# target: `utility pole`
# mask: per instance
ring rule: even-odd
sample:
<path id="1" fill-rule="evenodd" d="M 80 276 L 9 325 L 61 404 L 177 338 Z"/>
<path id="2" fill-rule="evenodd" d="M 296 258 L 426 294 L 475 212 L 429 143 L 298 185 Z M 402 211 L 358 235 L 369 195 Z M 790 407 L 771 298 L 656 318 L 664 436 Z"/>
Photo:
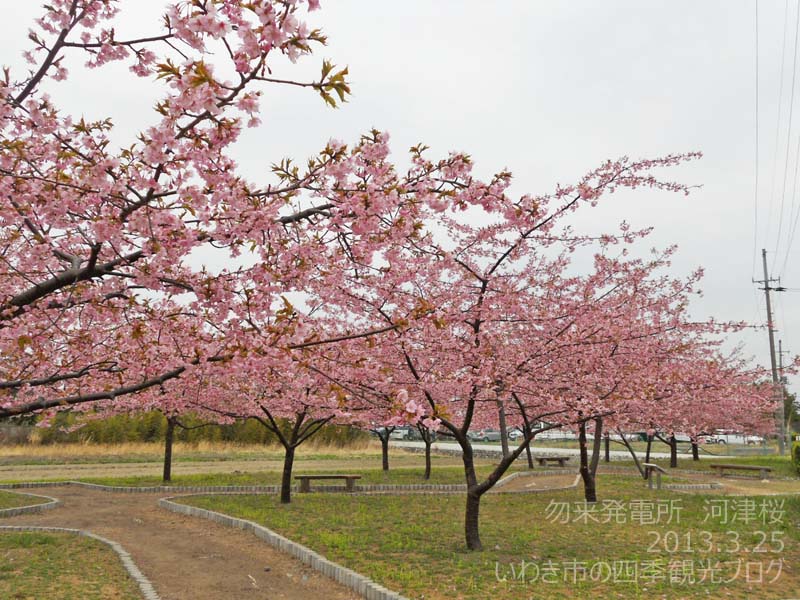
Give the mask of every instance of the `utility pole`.
<path id="1" fill-rule="evenodd" d="M 787 380 L 784 374 L 783 359 L 783 355 L 790 352 L 782 350 L 782 340 L 779 339 L 778 344 L 778 372 L 781 385 L 781 393 L 785 408 L 786 403 L 787 393 L 786 387 Z M 787 444 L 791 446 L 791 422 L 792 408 L 790 404 L 789 414 L 785 416 L 787 439 Z"/>
<path id="2" fill-rule="evenodd" d="M 773 322 L 770 295 L 770 290 L 779 291 L 785 291 L 785 288 L 779 286 L 771 287 L 770 283 L 778 280 L 769 278 L 767 264 L 766 249 L 762 249 L 764 279 L 756 282 L 765 284 L 763 288 L 765 292 L 770 355 L 771 370 L 773 383 L 773 397 L 777 398 L 780 389 L 776 359 Z M 778 441 L 779 451 L 781 455 L 785 455 L 785 449 L 786 427 L 784 410 L 783 393 L 781 396 L 776 417 L 779 423 L 779 434 Z"/>

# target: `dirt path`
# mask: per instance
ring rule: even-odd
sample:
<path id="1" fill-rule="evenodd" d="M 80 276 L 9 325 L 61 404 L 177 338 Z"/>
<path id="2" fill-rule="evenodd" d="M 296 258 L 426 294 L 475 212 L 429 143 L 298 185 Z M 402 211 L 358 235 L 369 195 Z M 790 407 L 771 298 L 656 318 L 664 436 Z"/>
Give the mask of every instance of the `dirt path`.
<path id="1" fill-rule="evenodd" d="M 498 493 L 514 491 L 539 491 L 551 489 L 559 489 L 569 487 L 576 482 L 577 473 L 569 473 L 550 475 L 536 475 L 532 474 L 527 476 L 524 474 L 513 479 L 502 486 L 493 490 Z"/>
<path id="2" fill-rule="evenodd" d="M 292 558 L 275 550 L 248 533 L 232 529 L 207 521 L 174 514 L 157 507 L 155 494 L 117 494 L 68 486 L 30 490 L 34 493 L 60 498 L 64 504 L 42 514 L 3 518 L 0 525 L 41 525 L 84 529 L 120 543 L 164 600 L 248 600 L 261 599 L 310 600 L 320 599 L 342 600 L 359 598 L 355 594 Z"/>

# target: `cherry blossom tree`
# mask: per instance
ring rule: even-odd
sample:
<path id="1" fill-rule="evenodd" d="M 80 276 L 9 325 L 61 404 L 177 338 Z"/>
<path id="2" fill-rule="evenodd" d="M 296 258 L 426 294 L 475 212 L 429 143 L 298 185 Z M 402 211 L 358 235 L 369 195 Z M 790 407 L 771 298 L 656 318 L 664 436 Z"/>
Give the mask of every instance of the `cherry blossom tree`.
<path id="1" fill-rule="evenodd" d="M 274 321 L 256 334 L 268 340 L 277 357 L 290 348 L 283 338 L 295 336 L 295 320 L 281 317 L 282 297 L 303 287 L 312 266 L 334 278 L 343 264 L 369 255 L 415 228 L 419 203 L 445 202 L 449 187 L 430 192 L 444 177 L 439 171 L 462 159 L 452 156 L 429 173 L 418 172 L 417 190 L 394 195 L 386 188 L 376 160 L 387 153 L 387 136 L 372 132 L 351 148 L 333 140 L 301 168 L 288 159 L 277 163 L 272 180 L 254 183 L 240 176 L 231 151 L 244 128 L 259 126 L 260 95 L 268 86 L 289 85 L 309 88 L 334 107 L 348 96 L 347 72 L 324 60 L 319 79 L 305 82 L 273 75 L 272 63 L 280 56 L 296 62 L 326 41 L 322 33 L 304 25 L 304 11 L 318 8 L 316 0 L 230 0 L 174 3 L 152 34 L 124 39 L 125 22 L 113 0 L 58 0 L 48 5 L 31 35 L 30 72 L 21 76 L 7 69 L 0 83 L 0 248 L 0 275 L 4 283 L 0 298 L 0 348 L 6 357 L 0 376 L 0 418 L 92 402 L 109 401 L 155 389 L 210 362 L 230 368 L 248 349 L 253 333 L 251 314 L 273 311 Z M 48 92 L 69 76 L 68 62 L 83 57 L 91 70 L 111 62 L 128 61 L 135 81 L 163 87 L 153 117 L 129 143 L 111 142 L 117 130 L 106 116 L 78 117 L 65 113 Z M 325 342 L 309 330 L 296 348 Z M 198 256 L 215 256 L 225 267 L 202 266 Z M 379 189 L 381 202 L 364 200 Z"/>
<path id="2" fill-rule="evenodd" d="M 499 403 L 512 405 L 532 423 L 547 419 L 548 428 L 593 417 L 576 417 L 556 381 L 570 370 L 558 368 L 560 359 L 592 341 L 594 309 L 601 302 L 612 266 L 587 279 L 569 273 L 571 253 L 582 248 L 632 243 L 646 234 L 623 225 L 619 234 L 598 236 L 575 235 L 562 220 L 581 205 L 594 204 L 602 194 L 624 187 L 647 187 L 686 192 L 686 187 L 656 179 L 650 169 L 677 164 L 691 156 L 678 156 L 655 160 L 608 162 L 572 186 L 559 188 L 553 195 L 511 200 L 505 193 L 511 175 L 502 172 L 485 184 L 469 178 L 470 162 L 463 160 L 458 173 L 466 183 L 455 187 L 447 204 L 435 204 L 413 236 L 369 261 L 355 261 L 342 285 L 326 292 L 337 313 L 366 328 L 390 327 L 394 333 L 364 342 L 382 362 L 383 379 L 372 376 L 355 385 L 401 402 L 408 416 L 436 424 L 451 434 L 461 446 L 468 490 L 464 533 L 469 549 L 481 549 L 478 525 L 480 500 L 532 440 L 533 431 L 482 481 L 477 480 L 468 430 L 497 424 Z M 431 169 L 420 147 L 411 150 L 414 169 Z M 407 190 L 413 183 L 412 175 L 397 177 L 393 190 Z M 628 281 L 623 273 L 617 285 L 624 287 Z M 473 225 L 480 218 L 485 225 Z"/>
<path id="3" fill-rule="evenodd" d="M 301 21 L 303 3 L 291 1 L 178 2 L 169 8 L 159 29 L 146 36 L 123 40 L 117 3 L 109 0 L 57 0 L 48 5 L 30 35 L 29 73 L 18 78 L 7 69 L 0 83 L 0 175 L 2 236 L 0 314 L 0 346 L 11 361 L 3 365 L 1 416 L 118 397 L 157 386 L 210 357 L 200 347 L 188 362 L 165 359 L 157 370 L 141 371 L 137 339 L 175 313 L 192 313 L 196 334 L 205 321 L 229 313 L 238 280 L 253 269 L 227 268 L 217 273 L 192 265 L 191 255 L 205 247 L 234 258 L 246 249 L 260 259 L 261 280 L 288 277 L 296 269 L 293 252 L 276 250 L 286 228 L 310 214 L 281 212 L 300 186 L 256 185 L 241 178 L 229 153 L 244 127 L 258 125 L 259 97 L 265 85 L 294 84 L 314 89 L 333 105 L 349 94 L 345 71 L 324 62 L 319 81 L 301 82 L 272 78 L 268 64 L 278 55 L 296 61 L 326 40 L 319 31 L 312 31 Z M 46 90 L 68 77 L 67 56 L 82 53 L 90 69 L 115 61 L 128 61 L 134 77 L 160 80 L 164 90 L 150 124 L 145 124 L 130 145 L 112 145 L 113 122 L 101 116 L 92 120 L 63 113 Z M 337 159 L 331 150 L 309 164 L 305 182 Z M 279 287 L 264 281 L 267 295 Z"/>

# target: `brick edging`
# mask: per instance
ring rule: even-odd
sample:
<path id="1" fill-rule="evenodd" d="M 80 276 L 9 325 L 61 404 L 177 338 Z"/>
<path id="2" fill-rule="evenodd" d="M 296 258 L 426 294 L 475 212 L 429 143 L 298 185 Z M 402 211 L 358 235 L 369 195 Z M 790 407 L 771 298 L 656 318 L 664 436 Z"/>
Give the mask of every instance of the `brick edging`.
<path id="1" fill-rule="evenodd" d="M 0 490 L 4 489 L 7 490 L 20 489 L 44 487 L 57 487 L 69 485 L 70 481 L 60 481 L 46 482 L 48 481 L 40 482 L 28 482 L 6 483 L 0 484 Z"/>
<path id="2" fill-rule="evenodd" d="M 61 501 L 52 497 L 41 495 L 17 492 L 8 492 L 10 493 L 37 498 L 44 499 L 47 501 L 42 503 L 4 509 L 0 509 L 0 518 L 17 516 L 24 514 L 34 514 L 53 509 L 59 505 Z"/>
<path id="3" fill-rule="evenodd" d="M 174 496 L 160 499 L 157 505 L 169 511 L 190 516 L 204 518 L 225 526 L 251 532 L 257 537 L 280 551 L 287 553 L 311 568 L 333 579 L 368 600 L 407 600 L 407 598 L 380 585 L 365 576 L 344 567 L 330 560 L 308 548 L 289 539 L 265 527 L 248 520 L 240 519 L 205 509 L 173 502 Z"/>
<path id="4" fill-rule="evenodd" d="M 102 491 L 116 493 L 142 493 L 169 492 L 210 493 L 214 492 L 233 493 L 278 493 L 280 485 L 252 485 L 248 486 L 238 485 L 203 486 L 171 486 L 167 485 L 149 486 L 113 486 L 77 481 L 70 481 L 66 484 Z"/>
<path id="5" fill-rule="evenodd" d="M 27 482 L 7 484 L 0 484 L 0 489 L 10 489 L 65 486 L 76 486 L 111 493 L 158 493 L 165 492 L 195 494 L 208 493 L 243 493 L 276 494 L 280 492 L 280 485 L 257 485 L 243 486 L 239 485 L 201 486 L 113 486 L 77 481 L 60 481 L 58 482 Z M 392 494 L 446 494 L 466 492 L 467 488 L 466 484 L 437 484 L 422 483 L 418 484 L 374 484 L 356 485 L 351 495 Z M 501 487 L 518 476 L 542 476 L 570 474 L 569 470 L 551 470 L 532 470 L 513 473 L 497 482 L 493 488 Z M 314 493 L 337 492 L 348 492 L 345 485 L 320 485 L 311 489 Z M 293 493 L 299 493 L 299 486 L 295 484 L 291 486 Z"/>
<path id="6" fill-rule="evenodd" d="M 33 532 L 56 533 L 70 533 L 94 539 L 110 547 L 118 556 L 123 566 L 129 575 L 136 583 L 141 591 L 142 597 L 146 600 L 161 600 L 151 583 L 142 573 L 138 567 L 133 561 L 129 553 L 118 543 L 88 531 L 70 528 L 35 526 L 0 526 L 0 532 Z"/>
<path id="7" fill-rule="evenodd" d="M 717 489 L 721 489 L 724 487 L 721 483 L 711 482 L 709 483 L 698 483 L 694 484 L 690 483 L 682 483 L 662 484 L 662 489 L 675 490 L 696 490 Z"/>

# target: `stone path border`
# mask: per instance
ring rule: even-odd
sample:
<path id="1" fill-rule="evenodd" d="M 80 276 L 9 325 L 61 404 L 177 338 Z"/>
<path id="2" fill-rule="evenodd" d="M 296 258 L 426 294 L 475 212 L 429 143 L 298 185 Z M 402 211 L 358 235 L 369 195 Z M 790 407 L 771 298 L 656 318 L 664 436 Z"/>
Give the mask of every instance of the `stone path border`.
<path id="1" fill-rule="evenodd" d="M 18 507 L 4 509 L 0 509 L 0 518 L 5 517 L 11 517 L 23 514 L 39 513 L 48 510 L 53 509 L 61 503 L 58 499 L 48 496 L 12 491 L 10 493 L 46 500 L 46 502 Z"/>
<path id="2" fill-rule="evenodd" d="M 641 477 L 641 475 L 635 466 L 626 467 L 601 465 L 598 473 L 629 475 L 633 474 Z M 668 469 L 666 475 L 673 474 L 677 475 L 684 474 L 689 474 L 710 476 L 714 474 L 707 470 L 674 468 Z M 742 475 L 725 475 L 723 479 L 729 479 L 747 481 L 761 480 L 757 477 Z M 769 481 L 795 481 L 797 478 L 789 477 L 770 476 Z M 780 493 L 775 495 L 781 495 Z"/>
<path id="3" fill-rule="evenodd" d="M 177 498 L 185 498 L 195 494 L 181 496 L 175 496 L 159 499 L 158 505 L 167 510 L 180 514 L 207 519 L 226 526 L 250 532 L 273 547 L 296 558 L 313 569 L 320 572 L 361 595 L 368 600 L 408 600 L 407 598 L 380 585 L 365 576 L 344 567 L 302 545 L 292 541 L 265 527 L 248 520 L 235 518 L 221 513 L 173 502 Z"/>
<path id="4" fill-rule="evenodd" d="M 148 579 L 144 576 L 125 549 L 118 543 L 87 531 L 78 529 L 54 527 L 26 526 L 0 526 L 0 533 L 5 532 L 32 532 L 55 533 L 70 533 L 97 540 L 106 545 L 116 552 L 129 576 L 136 582 L 145 600 L 161 600 L 159 596 Z"/>
<path id="5" fill-rule="evenodd" d="M 556 474 L 560 475 L 569 474 L 562 471 L 521 471 L 513 473 L 497 482 L 494 487 L 501 487 L 514 480 L 520 477 L 532 477 L 544 475 L 552 475 Z M 565 490 L 576 488 L 582 475 L 577 474 L 572 484 L 565 486 L 541 489 L 511 490 L 507 491 L 499 490 L 499 493 L 512 494 L 531 494 Z"/>
<path id="6" fill-rule="evenodd" d="M 721 489 L 725 486 L 720 483 L 711 482 L 713 483 L 701 483 L 693 484 L 689 483 L 683 484 L 671 483 L 673 484 L 663 484 L 661 488 L 671 490 L 698 490 Z"/>
<path id="7" fill-rule="evenodd" d="M 158 493 L 162 492 L 198 494 L 203 493 L 244 493 L 277 494 L 281 490 L 279 485 L 256 486 L 109 486 L 78 481 L 62 481 L 53 483 L 41 482 L 0 484 L 0 489 L 18 489 L 74 485 L 95 490 L 114 493 Z M 395 494 L 458 493 L 466 491 L 466 484 L 369 484 L 355 486 L 355 494 L 371 494 L 390 493 Z M 314 487 L 314 492 L 346 492 L 345 485 L 322 485 Z M 540 471 L 519 472 L 532 476 L 563 475 L 569 471 L 540 470 Z M 298 493 L 298 485 L 292 485 L 292 493 Z M 502 486 L 504 480 L 500 480 L 495 486 Z"/>

